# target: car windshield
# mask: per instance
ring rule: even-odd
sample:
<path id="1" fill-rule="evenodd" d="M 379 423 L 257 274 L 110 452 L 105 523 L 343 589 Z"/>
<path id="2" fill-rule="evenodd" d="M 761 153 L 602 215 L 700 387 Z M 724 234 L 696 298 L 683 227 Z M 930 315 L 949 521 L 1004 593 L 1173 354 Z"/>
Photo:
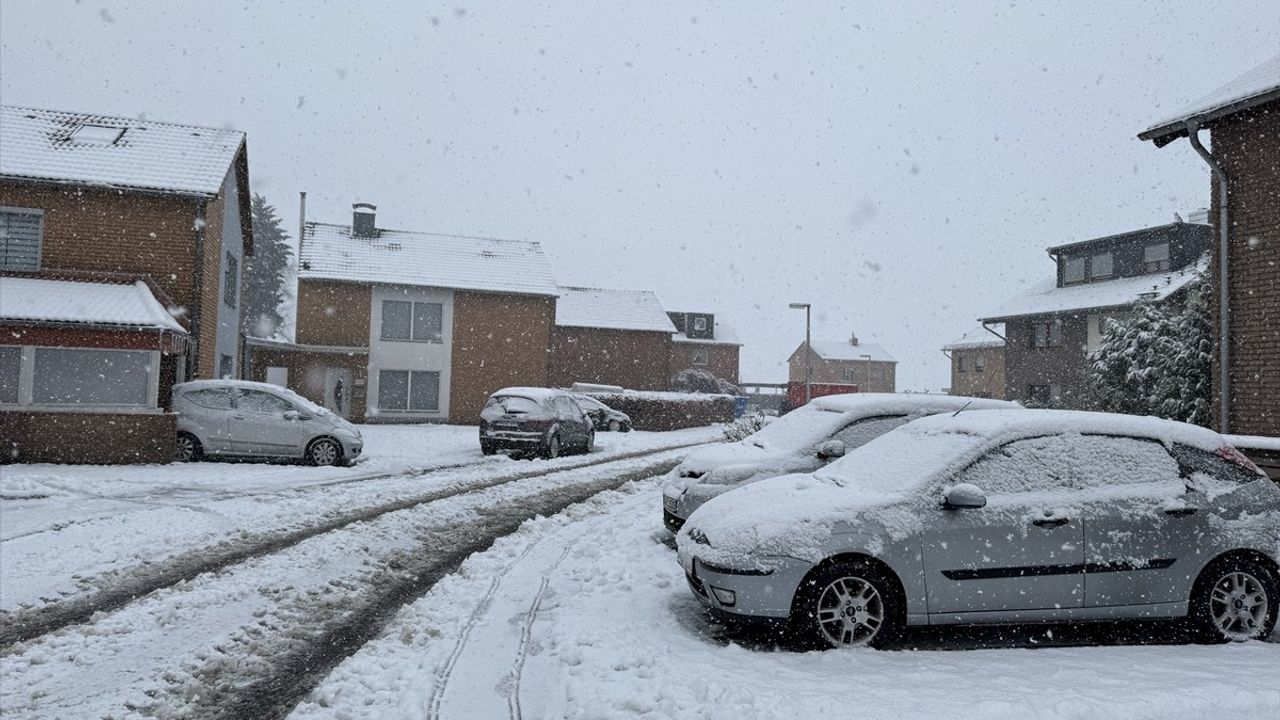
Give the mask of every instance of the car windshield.
<path id="1" fill-rule="evenodd" d="M 809 447 L 827 438 L 850 421 L 849 416 L 844 413 L 825 410 L 812 407 L 805 407 L 790 413 L 770 423 L 744 440 L 744 442 L 757 447 L 776 452 L 799 451 Z"/>
<path id="2" fill-rule="evenodd" d="M 856 486 L 862 489 L 880 489 L 886 492 L 899 492 L 915 488 L 920 488 L 946 471 L 956 468 L 983 445 L 984 438 L 970 433 L 942 431 L 919 432 L 907 425 L 880 436 L 815 473 L 820 478 L 842 486 Z"/>

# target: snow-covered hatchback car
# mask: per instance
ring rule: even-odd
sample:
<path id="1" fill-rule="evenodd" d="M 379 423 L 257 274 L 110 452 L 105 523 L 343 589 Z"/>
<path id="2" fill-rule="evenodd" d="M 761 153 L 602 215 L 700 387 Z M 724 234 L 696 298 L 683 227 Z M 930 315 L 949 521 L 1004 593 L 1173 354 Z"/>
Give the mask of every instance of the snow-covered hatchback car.
<path id="1" fill-rule="evenodd" d="M 286 458 L 304 460 L 315 465 L 332 465 L 353 462 L 363 450 L 363 438 L 354 425 L 328 410 L 285 388 L 273 384 L 231 380 L 200 380 L 173 386 L 173 407 L 178 416 L 175 460 L 192 461 L 205 456 Z"/>
<path id="2" fill-rule="evenodd" d="M 1262 639 L 1274 630 L 1280 599 L 1280 488 L 1215 432 L 1178 422 L 1110 414 L 1023 409 L 928 417 L 888 433 L 814 474 L 776 477 L 713 499 L 693 514 L 677 538 L 678 555 L 693 593 L 709 608 L 732 618 L 787 621 L 798 639 L 821 646 L 881 644 L 906 625 L 1049 622 L 1186 617 L 1199 637 L 1211 641 Z"/>
<path id="3" fill-rule="evenodd" d="M 663 518 L 667 529 L 677 532 L 692 512 L 708 500 L 744 484 L 789 473 L 811 472 L 877 437 L 914 419 L 939 413 L 966 410 L 1020 408 L 1016 403 L 959 396 L 861 393 L 834 395 L 818 398 L 769 424 L 741 441 L 707 448 L 694 452 L 669 473 L 663 487 Z"/>

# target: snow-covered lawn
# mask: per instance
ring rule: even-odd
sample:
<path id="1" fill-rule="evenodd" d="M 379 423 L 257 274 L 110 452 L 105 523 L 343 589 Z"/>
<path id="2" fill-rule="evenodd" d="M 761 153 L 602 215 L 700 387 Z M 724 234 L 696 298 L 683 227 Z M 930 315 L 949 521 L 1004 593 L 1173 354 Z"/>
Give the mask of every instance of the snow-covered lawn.
<path id="1" fill-rule="evenodd" d="M 710 427 L 671 432 L 599 433 L 595 452 L 588 456 L 568 456 L 553 460 L 518 461 L 502 456 L 481 456 L 476 427 L 436 425 L 371 425 L 360 428 L 366 439 L 365 460 L 349 468 L 320 468 L 282 464 L 215 462 L 138 466 L 0 465 L 0 613 L 96 591 L 104 574 L 121 573 L 186 552 L 254 534 L 300 527 L 343 513 L 497 475 L 573 466 L 651 449 L 717 440 L 720 428 Z"/>
<path id="2" fill-rule="evenodd" d="M 476 556 L 399 614 L 379 638 L 342 663 L 291 717 L 296 718 L 701 718 L 1051 718 L 1274 718 L 1280 716 L 1280 644 L 1257 642 L 1225 646 L 1123 644 L 1110 640 L 1106 626 L 1090 634 L 1101 643 L 1072 646 L 1047 632 L 1025 631 L 1029 646 L 987 650 L 958 631 L 930 631 L 922 645 L 939 649 L 888 651 L 859 650 L 803 653 L 746 647 L 720 638 L 705 622 L 660 528 L 660 496 L 655 479 L 596 496 L 554 517 L 534 520 Z"/>

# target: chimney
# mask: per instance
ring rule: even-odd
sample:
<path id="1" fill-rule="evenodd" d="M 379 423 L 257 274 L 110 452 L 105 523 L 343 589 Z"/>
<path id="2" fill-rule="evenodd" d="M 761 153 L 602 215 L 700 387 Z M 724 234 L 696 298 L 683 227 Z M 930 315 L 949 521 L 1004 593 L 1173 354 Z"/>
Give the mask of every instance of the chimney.
<path id="1" fill-rule="evenodd" d="M 375 218 L 376 206 L 369 203 L 353 203 L 352 236 L 356 238 L 376 238 L 378 234 L 375 224 Z"/>
<path id="2" fill-rule="evenodd" d="M 859 342 L 858 338 L 855 333 L 851 333 L 850 342 L 851 346 L 858 346 Z"/>

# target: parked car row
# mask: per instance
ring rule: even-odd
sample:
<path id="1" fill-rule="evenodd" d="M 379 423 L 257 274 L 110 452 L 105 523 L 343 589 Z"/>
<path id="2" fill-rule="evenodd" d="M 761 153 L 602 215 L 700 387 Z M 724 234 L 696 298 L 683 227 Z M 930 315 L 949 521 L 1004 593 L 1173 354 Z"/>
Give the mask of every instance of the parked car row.
<path id="1" fill-rule="evenodd" d="M 695 454 L 672 472 L 663 491 L 664 525 L 677 528 L 677 555 L 692 593 L 712 614 L 731 622 L 783 627 L 806 644 L 821 647 L 885 644 L 911 625 L 1065 622 L 1180 617 L 1206 642 L 1266 638 L 1275 627 L 1280 604 L 1280 488 L 1216 432 L 1173 421 L 1100 413 L 1013 409 L 975 404 L 959 412 L 925 408 L 859 414 L 857 396 L 821 398 L 735 445 Z M 894 422 L 867 419 L 897 415 Z"/>

